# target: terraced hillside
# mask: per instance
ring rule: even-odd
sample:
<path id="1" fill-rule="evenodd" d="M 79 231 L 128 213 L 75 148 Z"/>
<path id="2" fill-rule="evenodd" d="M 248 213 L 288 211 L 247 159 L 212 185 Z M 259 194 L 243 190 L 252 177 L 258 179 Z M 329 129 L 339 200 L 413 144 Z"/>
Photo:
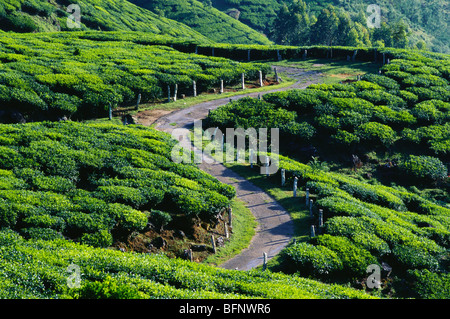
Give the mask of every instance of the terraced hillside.
<path id="1" fill-rule="evenodd" d="M 157 15 L 149 11 L 139 7 L 127 1 L 95 0 L 68 1 L 62 0 L 49 1 L 41 0 L 2 0 L 0 4 L 0 29 L 5 31 L 24 32 L 84 31 L 88 30 L 103 31 L 141 31 L 154 34 L 165 35 L 190 40 L 207 41 L 205 37 L 183 24 Z M 80 17 L 80 28 L 74 28 L 66 22 L 70 16 L 73 23 L 78 13 Z M 67 10 L 70 4 L 77 4 L 81 11 Z"/>
<path id="2" fill-rule="evenodd" d="M 131 0 L 132 3 L 169 18 L 180 22 L 188 26 L 216 42 L 221 43 L 244 44 L 271 44 L 267 37 L 251 28 L 247 25 L 235 19 L 213 7 L 196 0 Z"/>
<path id="3" fill-rule="evenodd" d="M 291 90 L 266 94 L 262 100 L 249 98 L 238 100 L 210 112 L 205 127 L 275 128 L 280 128 L 281 143 L 282 156 L 278 160 L 280 170 L 270 178 L 260 177 L 262 186 L 273 182 L 271 188 L 277 188 L 276 194 L 291 193 L 294 182 L 308 200 L 306 207 L 304 197 L 296 201 L 297 210 L 309 212 L 300 221 L 302 232 L 298 234 L 299 241 L 284 250 L 282 261 L 275 269 L 287 272 L 299 272 L 304 276 L 329 282 L 364 283 L 363 277 L 369 264 L 376 264 L 384 269 L 383 288 L 386 294 L 402 297 L 447 298 L 449 291 L 450 278 L 448 273 L 450 224 L 449 133 L 450 100 L 449 91 L 449 55 L 399 51 L 393 51 L 394 59 L 382 67 L 379 74 L 366 74 L 361 80 L 329 85 L 316 83 L 305 90 Z M 280 187 L 281 169 L 285 172 L 286 184 Z M 310 237 L 310 225 L 315 228 Z M 287 200 L 285 194 L 279 199 Z"/>
<path id="4" fill-rule="evenodd" d="M 120 241 L 129 243 L 152 229 L 172 228 L 183 229 L 188 237 L 192 236 L 189 228 L 199 223 L 217 223 L 218 213 L 227 207 L 234 194 L 234 188 L 219 182 L 193 165 L 173 163 L 170 158 L 174 142 L 168 134 L 136 126 L 119 126 L 107 124 L 81 124 L 67 122 L 63 123 L 40 123 L 20 125 L 1 125 L 0 151 L 0 298 L 114 298 L 319 298 L 370 298 L 368 294 L 346 287 L 325 284 L 302 278 L 257 271 L 251 272 L 229 271 L 180 259 L 171 259 L 160 254 L 124 252 L 110 247 Z"/>
<path id="5" fill-rule="evenodd" d="M 241 63 L 222 58 L 183 53 L 172 48 L 165 42 L 174 43 L 181 41 L 186 45 L 184 38 L 176 39 L 167 36 L 130 32 L 97 32 L 77 32 L 24 34 L 4 33 L 0 34 L 0 97 L 3 110 L 2 122 L 11 122 L 48 119 L 53 120 L 64 117 L 76 119 L 83 119 L 108 116 L 108 107 L 136 105 L 140 93 L 142 103 L 167 100 L 170 92 L 172 97 L 178 84 L 178 95 L 184 94 L 190 96 L 194 95 L 194 80 L 198 94 L 218 85 L 222 79 L 226 85 L 240 81 L 242 73 L 246 73 L 249 79 L 255 79 L 261 70 L 266 74 L 271 67 L 252 63 Z"/>

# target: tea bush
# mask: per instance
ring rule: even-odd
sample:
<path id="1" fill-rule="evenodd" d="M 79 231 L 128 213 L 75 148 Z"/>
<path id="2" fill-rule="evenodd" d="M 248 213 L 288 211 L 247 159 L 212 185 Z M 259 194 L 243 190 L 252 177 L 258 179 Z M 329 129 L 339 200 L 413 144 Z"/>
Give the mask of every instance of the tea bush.
<path id="1" fill-rule="evenodd" d="M 422 180 L 429 180 L 434 181 L 445 178 L 448 174 L 448 170 L 446 166 L 437 158 L 428 156 L 420 156 L 410 155 L 407 159 L 403 161 L 399 164 L 399 168 L 406 174 Z"/>
<path id="2" fill-rule="evenodd" d="M 220 182 L 191 164 L 176 164 L 171 161 L 171 150 L 175 143 L 170 136 L 152 129 L 136 126 L 118 126 L 110 124 L 82 124 L 69 122 L 47 122 L 19 125 L 2 125 L 1 130 L 7 144 L 0 146 L 0 226 L 14 229 L 28 238 L 66 238 L 95 246 L 108 247 L 119 237 L 144 230 L 148 222 L 148 217 L 144 210 L 156 210 L 160 208 L 172 217 L 183 213 L 194 219 L 214 220 L 217 214 L 228 206 L 235 193 L 233 188 Z"/>

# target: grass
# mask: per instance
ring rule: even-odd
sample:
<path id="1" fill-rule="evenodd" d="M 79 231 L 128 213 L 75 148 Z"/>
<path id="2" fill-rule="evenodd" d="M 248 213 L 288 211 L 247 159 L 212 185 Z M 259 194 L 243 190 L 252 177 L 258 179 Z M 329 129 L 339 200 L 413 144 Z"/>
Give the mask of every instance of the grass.
<path id="1" fill-rule="evenodd" d="M 255 230 L 257 223 L 251 211 L 248 209 L 243 201 L 236 199 L 232 202 L 233 217 L 232 221 L 233 229 L 229 240 L 224 247 L 217 247 L 217 251 L 215 255 L 210 255 L 207 259 L 203 261 L 204 263 L 217 266 L 225 262 L 241 252 L 241 251 L 249 246 L 252 239 L 255 234 Z"/>
<path id="2" fill-rule="evenodd" d="M 300 59 L 293 59 L 289 60 L 285 60 L 273 64 L 286 67 L 294 67 L 302 69 L 306 71 L 315 71 L 321 73 L 321 83 L 332 84 L 347 80 L 355 80 L 357 75 L 363 75 L 369 73 L 377 73 L 379 69 L 380 65 L 370 62 L 354 62 L 319 59 L 310 59 L 306 60 Z"/>

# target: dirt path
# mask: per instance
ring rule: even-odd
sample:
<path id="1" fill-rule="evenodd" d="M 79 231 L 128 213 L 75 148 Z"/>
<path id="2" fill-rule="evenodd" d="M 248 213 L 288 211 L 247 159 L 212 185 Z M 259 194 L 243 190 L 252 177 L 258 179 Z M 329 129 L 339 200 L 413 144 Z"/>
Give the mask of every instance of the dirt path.
<path id="1" fill-rule="evenodd" d="M 267 254 L 268 259 L 272 258 L 288 244 L 294 234 L 292 221 L 288 212 L 272 198 L 262 190 L 220 163 L 209 164 L 204 161 L 199 167 L 222 182 L 234 186 L 238 198 L 244 201 L 255 217 L 258 223 L 258 227 L 249 247 L 236 256 L 219 266 L 228 269 L 248 270 L 263 264 L 263 254 Z M 227 98 L 198 104 L 189 108 L 172 112 L 161 117 L 157 113 L 153 121 L 151 112 L 143 112 L 138 115 L 138 119 L 145 119 L 139 124 L 148 125 L 155 123 L 156 129 L 169 133 L 178 128 L 193 128 L 194 121 L 206 118 L 210 109 L 214 109 L 226 104 L 231 100 Z M 315 72 L 306 72 L 300 69 L 292 68 L 276 67 L 280 73 L 287 73 L 292 78 L 298 79 L 296 83 L 290 87 L 272 90 L 262 93 L 252 93 L 239 95 L 232 98 L 234 100 L 249 96 L 256 97 L 260 94 L 285 90 L 293 88 L 305 88 L 311 84 L 319 82 L 319 74 Z M 192 147 L 184 138 L 185 147 Z"/>

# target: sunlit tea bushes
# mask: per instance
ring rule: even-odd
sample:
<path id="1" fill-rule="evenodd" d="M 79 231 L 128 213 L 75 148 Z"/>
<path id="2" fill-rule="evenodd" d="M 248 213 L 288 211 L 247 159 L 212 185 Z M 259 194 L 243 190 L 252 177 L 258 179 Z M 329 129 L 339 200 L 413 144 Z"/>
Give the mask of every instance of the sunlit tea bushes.
<path id="1" fill-rule="evenodd" d="M 336 173 L 315 170 L 308 165 L 294 161 L 281 155 L 279 161 L 279 169 L 285 169 L 287 179 L 291 181 L 294 176 L 298 177 L 298 186 L 304 188 L 309 188 L 310 194 L 315 196 L 313 212 L 313 223 L 317 223 L 318 209 L 323 210 L 324 226 L 317 228 L 318 236 L 312 238 L 307 242 L 290 245 L 284 252 L 286 259 L 285 268 L 290 272 L 298 270 L 303 275 L 332 281 L 338 278 L 357 278 L 363 276 L 368 265 L 386 263 L 393 268 L 394 276 L 400 280 L 412 280 L 411 284 L 423 285 L 418 277 L 411 277 L 408 272 L 419 271 L 428 271 L 436 277 L 435 282 L 427 288 L 427 292 L 423 291 L 421 297 L 426 298 L 431 290 L 439 289 L 435 285 L 445 284 L 446 272 L 446 263 L 450 241 L 449 209 L 410 192 L 382 185 L 375 185 Z M 423 158 L 422 162 L 415 160 L 410 162 L 420 164 L 410 165 L 420 172 L 429 171 L 433 173 L 439 170 L 430 165 L 425 165 L 423 161 L 434 160 Z M 410 297 L 413 292 L 401 292 Z"/>
<path id="2" fill-rule="evenodd" d="M 169 136 L 152 129 L 134 127 L 66 122 L 62 123 L 41 123 L 20 125 L 4 125 L 0 127 L 2 137 L 0 159 L 0 226 L 10 228 L 29 238 L 58 238 L 63 237 L 95 246 L 108 247 L 119 237 L 135 231 L 141 231 L 147 226 L 152 210 L 161 211 L 170 215 L 181 214 L 193 221 L 202 219 L 211 222 L 221 210 L 227 208 L 235 194 L 233 187 L 221 183 L 192 165 L 171 162 L 171 150 L 175 142 Z"/>
<path id="3" fill-rule="evenodd" d="M 142 103 L 167 100 L 169 91 L 172 98 L 177 84 L 179 96 L 183 94 L 190 96 L 194 94 L 193 81 L 197 81 L 197 90 L 199 94 L 213 87 L 219 86 L 222 79 L 226 85 L 240 82 L 242 72 L 249 80 L 259 78 L 259 69 L 265 74 L 270 70 L 269 66 L 247 63 L 240 63 L 222 58 L 183 53 L 169 47 L 155 45 L 164 42 L 143 34 L 141 41 L 130 35 L 125 34 L 105 33 L 73 32 L 75 33 L 54 33 L 33 35 L 19 34 L 12 36 L 7 33 L 0 35 L 0 59 L 3 63 L 0 72 L 0 99 L 4 108 L 19 111 L 27 118 L 53 120 L 64 116 L 77 118 L 106 117 L 110 107 L 135 105 L 140 93 Z"/>
<path id="4" fill-rule="evenodd" d="M 297 114 L 294 122 L 309 125 L 314 134 L 309 134 L 305 141 L 313 143 L 328 143 L 334 147 L 341 146 L 341 151 L 351 146 L 354 152 L 359 151 L 363 152 L 394 149 L 401 146 L 414 153 L 417 143 L 423 148 L 428 156 L 435 156 L 446 162 L 449 143 L 447 124 L 449 117 L 449 82 L 445 72 L 449 62 L 448 56 L 422 52 L 418 53 L 387 49 L 392 58 L 390 62 L 382 66 L 380 74 L 366 74 L 358 81 L 347 84 L 314 84 L 303 90 L 291 90 L 269 93 L 263 96 L 263 100 L 273 105 L 273 109 L 279 112 L 286 110 Z M 235 113 L 225 112 L 228 106 L 215 110 L 210 117 L 214 116 L 214 125 L 221 127 L 225 125 L 240 126 L 249 123 L 251 111 L 247 110 L 251 107 L 248 100 L 234 102 L 233 108 L 241 110 Z M 259 123 L 253 116 L 250 121 L 257 127 L 264 125 L 268 127 L 276 127 L 269 117 L 265 116 Z M 295 123 L 291 123 L 290 127 L 295 127 Z"/>
<path id="5" fill-rule="evenodd" d="M 0 298 L 31 298 L 35 299 L 48 298 L 95 298 L 134 299 L 139 298 L 218 299 L 245 298 L 292 299 L 339 298 L 345 299 L 354 298 L 363 299 L 372 298 L 369 294 L 341 285 L 327 284 L 304 278 L 265 271 L 253 270 L 248 272 L 228 270 L 177 259 L 170 259 L 163 255 L 128 253 L 123 253 L 117 250 L 95 248 L 70 242 L 65 240 L 26 240 L 11 230 L 1 230 L 0 235 L 0 255 L 2 259 L 2 265 L 0 269 Z M 78 266 L 81 273 L 80 288 L 68 288 L 68 266 L 72 264 Z"/>

